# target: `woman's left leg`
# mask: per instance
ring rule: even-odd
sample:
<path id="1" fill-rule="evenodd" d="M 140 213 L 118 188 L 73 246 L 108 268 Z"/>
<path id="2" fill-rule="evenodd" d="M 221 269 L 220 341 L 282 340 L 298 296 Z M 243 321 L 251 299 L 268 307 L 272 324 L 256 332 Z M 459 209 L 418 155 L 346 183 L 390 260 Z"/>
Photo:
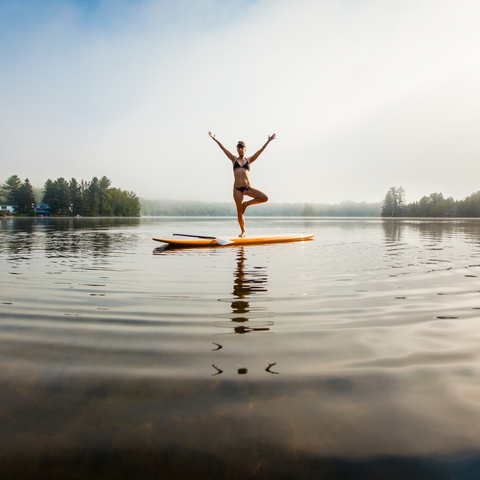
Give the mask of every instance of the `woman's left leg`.
<path id="1" fill-rule="evenodd" d="M 265 193 L 257 189 L 250 187 L 245 193 L 246 196 L 253 197 L 251 198 L 253 199 L 243 203 L 243 212 L 245 212 L 246 208 L 251 205 L 256 204 L 263 203 L 267 202 L 269 198 L 268 197 Z"/>
<path id="2" fill-rule="evenodd" d="M 237 210 L 238 222 L 241 229 L 241 234 L 238 236 L 243 237 L 245 236 L 245 228 L 243 200 L 243 194 L 239 191 L 235 189 L 233 191 L 233 195 Z"/>

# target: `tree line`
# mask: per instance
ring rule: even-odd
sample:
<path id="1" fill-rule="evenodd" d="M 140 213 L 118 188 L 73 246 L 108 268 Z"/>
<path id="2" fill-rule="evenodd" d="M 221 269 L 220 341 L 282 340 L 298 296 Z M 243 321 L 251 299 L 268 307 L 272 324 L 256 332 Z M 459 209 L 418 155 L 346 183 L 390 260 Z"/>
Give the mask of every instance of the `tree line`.
<path id="1" fill-rule="evenodd" d="M 442 193 L 433 193 L 428 196 L 424 196 L 418 201 L 406 204 L 405 197 L 405 190 L 401 187 L 391 187 L 387 193 L 383 202 L 381 214 L 382 217 L 400 217 L 404 216 L 413 217 L 443 217 L 447 216 L 466 217 L 480 217 L 480 191 L 474 193 L 462 200 L 455 200 L 451 197 L 445 198 Z"/>
<path id="2" fill-rule="evenodd" d="M 94 176 L 90 182 L 81 180 L 79 183 L 74 177 L 68 182 L 62 176 L 53 181 L 49 179 L 45 182 L 43 190 L 42 201 L 50 206 L 52 215 L 110 216 L 140 216 L 140 202 L 135 193 L 119 189 L 111 186 L 111 181 L 104 175 L 100 180 Z M 28 178 L 22 183 L 18 176 L 14 175 L 7 179 L 0 189 L 3 198 L 8 202 L 16 203 L 19 213 L 36 214 L 33 209 L 35 202 L 35 192 Z"/>

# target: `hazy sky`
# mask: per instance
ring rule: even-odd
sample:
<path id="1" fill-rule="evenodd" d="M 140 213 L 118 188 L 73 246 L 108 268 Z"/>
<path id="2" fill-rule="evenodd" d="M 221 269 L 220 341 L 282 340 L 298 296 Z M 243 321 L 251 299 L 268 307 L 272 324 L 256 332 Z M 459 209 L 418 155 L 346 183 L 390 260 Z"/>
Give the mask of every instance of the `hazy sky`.
<path id="1" fill-rule="evenodd" d="M 0 183 L 13 174 L 30 179 L 34 186 L 42 186 L 47 178 L 87 179 L 107 175 L 114 185 L 150 199 L 231 201 L 233 177 L 231 163 L 207 134 L 210 129 L 234 154 L 237 140 L 245 140 L 248 154 L 254 154 L 274 131 L 278 135 L 251 169 L 252 185 L 266 192 L 274 202 L 299 202 L 382 201 L 390 186 L 404 186 L 408 203 L 436 191 L 460 199 L 480 189 L 480 1 L 474 0 L 51 0 L 47 2 L 0 0 Z"/>

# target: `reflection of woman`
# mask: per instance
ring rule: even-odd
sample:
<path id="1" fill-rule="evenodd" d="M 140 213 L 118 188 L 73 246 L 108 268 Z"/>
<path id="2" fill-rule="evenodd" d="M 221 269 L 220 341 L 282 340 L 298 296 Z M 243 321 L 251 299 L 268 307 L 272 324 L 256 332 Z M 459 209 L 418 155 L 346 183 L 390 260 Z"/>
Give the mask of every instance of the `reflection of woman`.
<path id="1" fill-rule="evenodd" d="M 241 230 L 240 238 L 245 236 L 245 227 L 244 214 L 248 206 L 259 203 L 263 203 L 268 201 L 268 196 L 260 190 L 251 187 L 249 175 L 250 166 L 259 156 L 270 142 L 276 138 L 275 134 L 268 136 L 268 139 L 264 146 L 251 157 L 245 158 L 246 148 L 244 141 L 239 141 L 237 145 L 238 158 L 231 153 L 216 139 L 214 134 L 208 132 L 211 138 L 216 142 L 231 161 L 233 166 L 234 176 L 234 185 L 233 194 L 237 209 L 238 220 Z M 244 195 L 246 195 L 253 198 L 244 203 Z"/>
<path id="2" fill-rule="evenodd" d="M 231 305 L 232 309 L 231 322 L 230 326 L 233 327 L 234 332 L 217 335 L 243 334 L 254 332 L 266 332 L 270 330 L 270 326 L 273 325 L 273 321 L 263 322 L 254 321 L 253 325 L 249 325 L 251 310 L 255 310 L 254 316 L 260 310 L 268 310 L 263 307 L 250 308 L 250 299 L 259 293 L 267 292 L 267 274 L 263 267 L 254 267 L 256 270 L 246 270 L 245 266 L 246 260 L 245 251 L 245 247 L 240 247 L 237 252 L 237 267 L 234 273 L 234 281 Z M 272 374 L 279 374 L 271 369 L 277 363 L 269 363 L 264 372 Z M 213 363 L 212 366 L 216 371 L 212 376 L 216 376 L 222 374 L 223 370 Z M 242 367 L 237 369 L 237 374 L 247 374 L 249 369 Z M 220 343 L 212 342 L 216 347 L 211 351 L 218 351 L 224 348 Z M 223 323 L 222 327 L 227 326 Z"/>
<path id="3" fill-rule="evenodd" d="M 249 321 L 249 314 L 251 310 L 250 305 L 249 298 L 260 292 L 267 292 L 267 288 L 263 284 L 267 284 L 267 276 L 263 269 L 259 271 L 245 271 L 245 262 L 246 260 L 244 247 L 239 247 L 237 254 L 237 268 L 234 275 L 233 298 L 231 305 L 232 309 L 232 321 L 238 325 L 234 327 L 235 334 L 243 334 L 256 331 L 267 331 L 271 329 L 264 327 L 256 327 L 246 326 Z M 260 311 L 260 308 L 255 309 Z"/>

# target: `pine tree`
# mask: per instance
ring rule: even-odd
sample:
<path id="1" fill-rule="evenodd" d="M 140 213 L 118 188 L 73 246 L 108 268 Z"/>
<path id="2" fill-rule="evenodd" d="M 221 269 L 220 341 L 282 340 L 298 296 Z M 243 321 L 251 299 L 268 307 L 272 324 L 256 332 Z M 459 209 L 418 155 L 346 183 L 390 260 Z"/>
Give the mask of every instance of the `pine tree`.
<path id="1" fill-rule="evenodd" d="M 24 182 L 18 189 L 16 195 L 17 199 L 18 211 L 21 212 L 25 212 L 27 213 L 34 209 L 33 208 L 35 203 L 35 195 L 31 183 L 27 177 Z"/>
<path id="2" fill-rule="evenodd" d="M 307 203 L 306 203 L 302 211 L 302 216 L 309 217 L 314 217 L 315 215 L 314 207 L 311 204 Z"/>
<path id="3" fill-rule="evenodd" d="M 396 189 L 397 202 L 395 216 L 402 216 L 406 205 L 405 200 L 405 192 L 402 186 Z"/>
<path id="4" fill-rule="evenodd" d="M 55 182 L 56 196 L 57 206 L 58 210 L 60 210 L 62 214 L 68 213 L 70 209 L 70 198 L 69 185 L 67 181 L 63 177 L 59 177 Z"/>
<path id="5" fill-rule="evenodd" d="M 7 179 L 5 183 L 1 186 L 2 194 L 5 198 L 7 202 L 17 203 L 18 190 L 22 184 L 20 179 L 17 175 L 13 175 Z"/>
<path id="6" fill-rule="evenodd" d="M 99 180 L 100 196 L 100 203 L 101 201 L 100 211 L 101 215 L 108 216 L 113 215 L 113 211 L 110 202 L 110 195 L 109 190 L 111 182 L 105 175 Z"/>
<path id="7" fill-rule="evenodd" d="M 88 181 L 87 182 L 82 179 L 80 183 L 81 201 L 81 205 L 80 214 L 84 216 L 90 215 L 92 214 L 90 194 L 89 187 L 90 185 Z"/>
<path id="8" fill-rule="evenodd" d="M 93 177 L 90 183 L 88 188 L 90 196 L 92 211 L 92 215 L 98 215 L 99 211 L 99 206 L 101 199 L 101 191 L 99 181 L 97 177 Z"/>
<path id="9" fill-rule="evenodd" d="M 42 201 L 50 206 L 52 214 L 56 214 L 58 210 L 58 204 L 56 198 L 56 186 L 51 179 L 47 179 L 44 185 L 44 192 L 43 196 Z"/>
<path id="10" fill-rule="evenodd" d="M 387 193 L 384 200 L 382 208 L 381 215 L 383 217 L 389 217 L 394 216 L 396 201 L 396 189 L 395 187 L 391 187 L 389 191 Z"/>
<path id="11" fill-rule="evenodd" d="M 69 185 L 69 190 L 72 212 L 73 215 L 78 215 L 81 213 L 82 201 L 81 191 L 81 187 L 78 183 L 75 178 L 71 178 Z"/>
<path id="12" fill-rule="evenodd" d="M 401 187 L 397 188 L 392 186 L 387 193 L 384 200 L 381 213 L 381 217 L 401 216 L 404 214 L 405 204 L 405 190 Z"/>

